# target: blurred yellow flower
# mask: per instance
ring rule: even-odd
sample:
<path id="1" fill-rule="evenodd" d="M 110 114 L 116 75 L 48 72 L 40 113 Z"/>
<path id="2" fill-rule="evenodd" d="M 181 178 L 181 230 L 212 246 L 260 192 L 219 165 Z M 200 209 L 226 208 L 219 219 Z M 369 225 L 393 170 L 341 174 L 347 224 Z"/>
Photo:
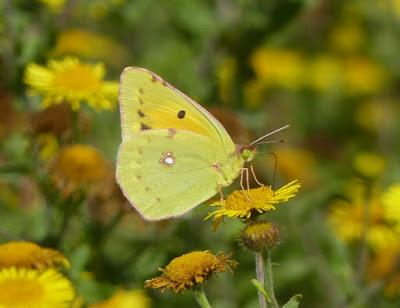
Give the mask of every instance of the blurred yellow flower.
<path id="1" fill-rule="evenodd" d="M 377 93 L 383 89 L 387 83 L 388 79 L 387 74 L 381 66 L 369 59 L 364 57 L 358 56 L 348 58 L 343 61 L 343 69 L 342 73 L 344 90 L 351 95 L 366 95 L 373 94 Z"/>
<path id="2" fill-rule="evenodd" d="M 218 67 L 216 73 L 218 81 L 219 87 L 219 96 L 222 102 L 226 104 L 233 103 L 231 102 L 234 92 L 234 84 L 237 67 L 237 63 L 235 58 L 231 57 L 225 57 Z"/>
<path id="3" fill-rule="evenodd" d="M 70 29 L 62 32 L 58 35 L 54 49 L 50 52 L 51 56 L 56 57 L 70 55 L 74 55 L 90 59 L 104 60 L 116 66 L 120 66 L 128 54 L 125 49 L 117 42 L 106 36 L 97 34 L 84 29 Z"/>
<path id="4" fill-rule="evenodd" d="M 33 92 L 43 96 L 42 106 L 47 107 L 53 104 L 58 104 L 64 102 L 70 103 L 74 110 L 79 110 L 81 102 L 85 101 L 90 106 L 95 109 L 112 109 L 116 102 L 118 91 L 118 83 L 104 81 L 105 69 L 102 63 L 94 64 L 89 64 L 81 63 L 77 58 L 67 57 L 61 60 L 49 60 L 47 67 L 32 63 L 27 66 L 24 79 L 25 83 L 33 89 Z"/>
<path id="5" fill-rule="evenodd" d="M 328 220 L 333 230 L 337 236 L 346 242 L 353 243 L 363 238 L 363 232 L 366 232 L 365 236 L 368 245 L 375 251 L 388 247 L 398 240 L 399 234 L 396 230 L 395 226 L 400 224 L 400 215 L 395 215 L 388 219 L 389 212 L 387 207 L 385 207 L 382 201 L 382 193 L 375 185 L 369 193 L 365 184 L 358 182 L 352 183 L 348 186 L 348 192 L 349 200 L 336 200 L 330 206 Z M 366 195 L 369 194 L 369 199 Z"/>
<path id="6" fill-rule="evenodd" d="M 88 308 L 145 308 L 149 308 L 151 305 L 151 301 L 149 297 L 141 290 L 119 290 L 109 299 L 101 302 L 95 303 L 88 305 Z"/>
<path id="7" fill-rule="evenodd" d="M 257 188 L 246 190 L 235 191 L 229 195 L 226 199 L 215 202 L 209 205 L 219 207 L 216 211 L 209 213 L 206 219 L 213 217 L 216 222 L 216 227 L 221 220 L 225 216 L 232 218 L 243 218 L 247 219 L 256 214 L 260 214 L 274 210 L 276 205 L 287 201 L 296 195 L 301 186 L 297 180 L 295 180 L 275 191 L 269 186 L 261 186 Z"/>
<path id="8" fill-rule="evenodd" d="M 295 178 L 299 180 L 304 187 L 309 188 L 314 186 L 318 182 L 316 171 L 316 161 L 312 153 L 308 150 L 299 148 L 291 147 L 283 147 L 276 151 L 275 152 L 277 159 L 276 165 L 277 171 L 279 176 L 283 176 L 287 180 Z M 275 161 L 269 157 L 267 161 L 271 167 L 269 168 L 274 168 Z"/>
<path id="9" fill-rule="evenodd" d="M 36 244 L 31 242 L 10 242 L 0 245 L 0 269 L 10 267 L 14 267 L 33 268 L 41 270 L 51 267 L 61 266 L 65 267 L 69 267 L 69 263 L 63 254 L 55 250 L 47 248 L 43 248 Z"/>
<path id="10" fill-rule="evenodd" d="M 203 283 L 213 275 L 217 273 L 225 272 L 228 269 L 234 269 L 238 263 L 222 253 L 215 255 L 208 251 L 194 251 L 173 259 L 162 271 L 162 275 L 161 276 L 145 281 L 145 287 L 164 290 L 169 289 L 176 293 L 184 291 L 188 289 L 193 288 Z"/>
<path id="11" fill-rule="evenodd" d="M 76 189 L 86 187 L 87 185 L 99 183 L 107 179 L 110 174 L 110 166 L 103 156 L 92 146 L 81 144 L 74 144 L 62 148 L 52 163 L 50 170 L 50 173 L 56 186 L 66 194 L 68 194 L 76 190 Z"/>
<path id="12" fill-rule="evenodd" d="M 382 196 L 382 201 L 384 208 L 385 219 L 395 224 L 396 230 L 400 232 L 400 182 L 396 182 L 389 186 Z"/>
<path id="13" fill-rule="evenodd" d="M 262 48 L 255 51 L 251 56 L 250 62 L 253 69 L 258 77 L 263 81 L 266 86 L 279 87 L 291 89 L 297 89 L 303 86 L 304 81 L 305 63 L 302 55 L 296 51 L 292 50 L 275 48 Z"/>
<path id="14" fill-rule="evenodd" d="M 359 50 L 365 42 L 365 33 L 361 27 L 358 23 L 350 22 L 345 22 L 334 27 L 330 35 L 330 40 L 332 47 L 339 51 L 348 52 L 353 52 Z"/>
<path id="15" fill-rule="evenodd" d="M 0 269 L 0 307 L 9 308 L 68 308 L 74 298 L 74 290 L 69 280 L 53 269 L 48 269 L 45 271 L 40 271 L 32 269 L 20 268 L 12 268 Z"/>
<path id="16" fill-rule="evenodd" d="M 386 296 L 396 296 L 400 295 L 400 276 L 399 267 L 400 247 L 400 243 L 396 243 L 395 245 L 388 246 L 383 249 L 378 251 L 371 259 L 366 267 L 367 271 L 367 277 L 370 282 L 380 281 L 384 281 L 384 292 Z"/>
<path id="17" fill-rule="evenodd" d="M 326 91 L 330 89 L 335 89 L 341 87 L 342 81 L 342 67 L 341 63 L 339 59 L 333 56 L 329 55 L 320 55 L 311 60 L 310 60 L 308 68 L 309 74 L 308 82 L 310 86 L 318 91 Z"/>
<path id="18" fill-rule="evenodd" d="M 380 155 L 374 153 L 368 152 L 361 152 L 356 155 L 353 161 L 353 166 L 356 171 L 364 177 L 372 179 L 379 177 L 383 173 L 386 166 L 386 161 L 384 157 Z"/>
<path id="19" fill-rule="evenodd" d="M 61 11 L 64 7 L 66 2 L 66 0 L 37 0 L 42 3 L 48 6 L 52 11 L 57 12 Z"/>

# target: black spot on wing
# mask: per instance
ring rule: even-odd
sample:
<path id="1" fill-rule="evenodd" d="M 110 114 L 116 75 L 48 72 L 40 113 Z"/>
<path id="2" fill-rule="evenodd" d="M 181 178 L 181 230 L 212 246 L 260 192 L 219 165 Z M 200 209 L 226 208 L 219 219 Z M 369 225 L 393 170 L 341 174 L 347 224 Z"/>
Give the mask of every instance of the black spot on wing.
<path id="1" fill-rule="evenodd" d="M 139 111 L 137 112 L 139 116 L 140 117 L 144 117 L 145 115 L 141 110 L 137 110 Z"/>
<path id="2" fill-rule="evenodd" d="M 179 119 L 183 119 L 184 118 L 186 113 L 185 110 L 180 110 L 177 115 L 177 116 Z"/>
<path id="3" fill-rule="evenodd" d="M 141 123 L 141 128 L 139 129 L 143 130 L 147 130 L 152 128 L 151 127 L 145 124 Z"/>

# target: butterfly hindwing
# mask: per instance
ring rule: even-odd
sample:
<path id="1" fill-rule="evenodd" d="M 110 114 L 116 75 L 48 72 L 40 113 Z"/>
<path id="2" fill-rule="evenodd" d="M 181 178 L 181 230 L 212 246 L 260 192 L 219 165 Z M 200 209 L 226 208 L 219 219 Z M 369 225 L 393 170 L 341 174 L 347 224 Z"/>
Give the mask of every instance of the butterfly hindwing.
<path id="1" fill-rule="evenodd" d="M 216 152 L 211 139 L 205 136 L 185 131 L 177 131 L 172 138 L 167 128 L 158 130 L 150 130 L 139 133 L 133 138 L 122 143 L 119 150 L 117 166 L 117 179 L 125 195 L 135 208 L 147 219 L 156 220 L 180 215 L 214 195 L 218 190 L 218 175 L 212 163 L 221 159 L 221 153 Z"/>

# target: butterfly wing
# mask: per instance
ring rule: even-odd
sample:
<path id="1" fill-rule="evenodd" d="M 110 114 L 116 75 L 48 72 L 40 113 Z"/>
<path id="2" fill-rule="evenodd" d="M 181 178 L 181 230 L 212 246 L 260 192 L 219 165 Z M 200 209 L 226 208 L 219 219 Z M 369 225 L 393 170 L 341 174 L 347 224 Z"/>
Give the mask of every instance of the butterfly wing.
<path id="1" fill-rule="evenodd" d="M 225 153 L 214 146 L 212 139 L 203 135 L 179 129 L 172 137 L 168 129 L 159 129 L 157 130 L 148 130 L 138 133 L 135 137 L 124 141 L 120 147 L 117 162 L 117 180 L 125 195 L 131 203 L 141 214 L 145 218 L 149 220 L 158 220 L 180 215 L 213 196 L 219 189 L 219 183 L 227 183 L 235 178 L 238 174 L 232 174 L 227 182 L 223 175 L 218 171 L 214 164 L 227 159 Z M 233 169 L 238 173 L 241 167 L 237 166 Z"/>
<path id="2" fill-rule="evenodd" d="M 156 129 L 169 128 L 175 131 L 183 130 L 193 132 L 210 138 L 215 141 L 215 146 L 222 146 L 227 154 L 235 151 L 235 145 L 227 132 L 220 122 L 201 106 L 172 86 L 156 74 L 145 69 L 136 67 L 127 67 L 121 75 L 120 88 L 120 102 L 122 134 L 124 141 L 135 136 L 138 132 L 151 129 Z"/>

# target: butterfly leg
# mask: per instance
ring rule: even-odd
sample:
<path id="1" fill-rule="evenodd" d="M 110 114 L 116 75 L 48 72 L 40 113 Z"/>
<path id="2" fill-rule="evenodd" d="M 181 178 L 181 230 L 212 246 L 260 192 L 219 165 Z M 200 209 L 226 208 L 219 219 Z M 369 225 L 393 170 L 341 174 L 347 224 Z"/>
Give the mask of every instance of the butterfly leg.
<path id="1" fill-rule="evenodd" d="M 259 186 L 264 186 L 257 178 L 254 170 L 253 165 L 251 165 L 250 168 L 254 179 Z"/>
<path id="2" fill-rule="evenodd" d="M 224 201 L 224 197 L 222 189 L 223 186 L 222 185 L 218 185 L 218 189 L 220 196 L 220 202 L 223 202 Z"/>
<path id="3" fill-rule="evenodd" d="M 246 197 L 250 202 L 252 201 L 251 198 L 249 182 L 249 172 L 248 168 L 241 168 L 241 174 L 240 185 Z M 245 182 L 246 180 L 246 189 L 243 184 L 244 179 L 244 175 L 246 177 Z"/>

